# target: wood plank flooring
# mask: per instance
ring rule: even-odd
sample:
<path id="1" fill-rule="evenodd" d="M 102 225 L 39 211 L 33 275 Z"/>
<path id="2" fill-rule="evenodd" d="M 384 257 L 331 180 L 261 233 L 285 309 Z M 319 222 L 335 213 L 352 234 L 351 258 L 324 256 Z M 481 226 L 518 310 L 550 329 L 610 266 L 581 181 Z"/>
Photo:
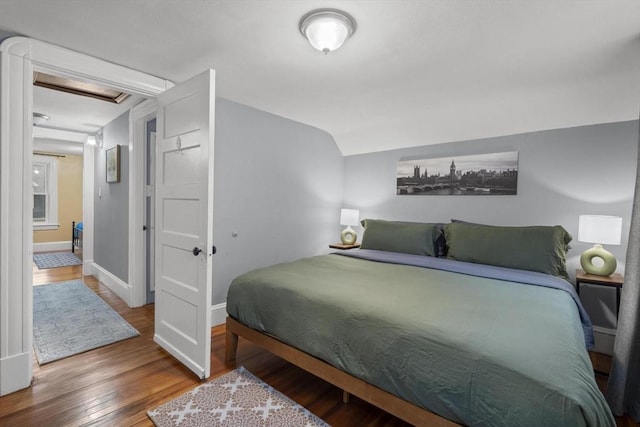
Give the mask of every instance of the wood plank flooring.
<path id="1" fill-rule="evenodd" d="M 34 358 L 34 379 L 32 387 L 0 398 L 0 426 L 153 426 L 146 415 L 146 411 L 182 394 L 201 383 L 196 377 L 153 342 L 153 305 L 132 309 L 92 276 L 85 276 L 84 282 L 142 334 L 136 337 L 42 366 L 38 365 Z M 356 398 L 343 405 L 341 391 L 329 384 L 251 344 L 240 338 L 237 362 L 262 379 L 334 426 L 408 426 L 404 422 Z M 212 329 L 211 377 L 217 377 L 234 368 L 224 363 L 224 325 Z M 34 269 L 34 284 L 53 282 L 80 278 L 81 270 L 80 266 L 41 270 Z M 639 427 L 627 419 L 620 419 L 617 424 L 622 427 Z"/>

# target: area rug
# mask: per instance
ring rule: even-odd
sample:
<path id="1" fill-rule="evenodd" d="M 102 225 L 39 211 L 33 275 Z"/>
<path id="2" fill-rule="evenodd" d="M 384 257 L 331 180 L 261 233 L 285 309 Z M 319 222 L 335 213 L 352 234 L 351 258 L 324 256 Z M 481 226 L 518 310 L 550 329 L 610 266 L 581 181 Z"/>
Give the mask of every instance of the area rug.
<path id="1" fill-rule="evenodd" d="M 139 335 L 139 332 L 128 323 L 105 302 L 79 280 L 75 280 L 33 287 L 33 332 L 34 348 L 38 362 L 41 365 Z"/>
<path id="2" fill-rule="evenodd" d="M 205 384 L 201 385 L 177 398 L 146 413 L 157 427 L 189 426 L 296 426 L 319 426 L 328 427 L 329 425 L 298 404 L 260 380 L 242 366 Z"/>
<path id="3" fill-rule="evenodd" d="M 82 265 L 82 260 L 72 253 L 68 252 L 62 252 L 60 253 L 37 253 L 33 255 L 33 260 L 39 269 L 47 269 L 68 266 Z"/>

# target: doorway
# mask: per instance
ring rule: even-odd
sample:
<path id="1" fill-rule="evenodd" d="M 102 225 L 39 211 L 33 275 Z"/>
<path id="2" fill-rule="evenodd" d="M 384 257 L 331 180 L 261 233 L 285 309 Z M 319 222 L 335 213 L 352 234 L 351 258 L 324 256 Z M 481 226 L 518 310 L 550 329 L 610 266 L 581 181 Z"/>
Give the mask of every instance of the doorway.
<path id="1" fill-rule="evenodd" d="M 4 395 L 29 386 L 32 379 L 32 255 L 33 251 L 32 202 L 26 195 L 30 193 L 32 164 L 31 155 L 33 148 L 31 139 L 32 125 L 33 69 L 97 83 L 145 97 L 154 97 L 171 86 L 171 82 L 42 42 L 22 37 L 13 37 L 3 41 L 0 47 L 0 60 L 3 70 L 0 76 L 0 93 L 4 94 L 0 108 L 0 203 L 0 293 L 4 296 L 0 301 L 0 318 L 5 319 L 11 327 L 2 328 L 0 335 L 0 394 Z M 93 219 L 84 221 L 85 230 L 93 226 Z M 85 241 L 84 257 L 93 243 Z M 82 210 L 87 216 L 87 209 Z M 135 156 L 135 145 L 132 149 Z"/>
<path id="2" fill-rule="evenodd" d="M 157 250 L 163 270 L 156 289 L 161 300 L 157 303 L 154 340 L 201 378 L 209 377 L 210 368 L 210 337 L 212 258 L 214 251 L 212 222 L 213 170 L 215 100 L 215 71 L 210 69 L 174 87 L 171 83 L 133 70 L 31 39 L 17 37 L 5 40 L 0 46 L 0 92 L 2 99 L 0 110 L 0 236 L 0 294 L 8 297 L 0 299 L 0 319 L 7 319 L 12 328 L 0 328 L 0 396 L 28 387 L 32 379 L 30 359 L 32 341 L 33 299 L 32 279 L 29 270 L 33 250 L 32 203 L 29 197 L 32 142 L 31 134 L 33 89 L 31 83 L 34 67 L 42 71 L 75 78 L 158 100 L 159 155 L 163 161 L 156 160 L 158 189 L 157 194 L 158 217 Z M 143 210 L 144 178 L 141 172 L 145 168 L 134 166 L 144 161 L 140 144 L 132 143 L 129 147 L 129 198 L 129 241 L 129 273 L 121 291 L 131 301 L 144 300 L 144 286 L 138 275 L 141 269 L 135 261 L 143 258 L 139 249 L 144 249 Z M 184 212 L 192 216 L 198 214 L 198 221 L 184 221 Z M 187 288 L 190 294 L 183 300 L 175 293 Z M 173 255 L 177 251 L 192 262 L 181 262 Z M 138 130 L 130 126 L 130 140 L 135 141 Z M 131 123 L 139 112 L 133 109 L 129 116 Z M 194 193 L 188 198 L 183 197 L 187 189 Z M 177 245 L 175 236 L 185 237 Z M 192 274 L 197 263 L 197 274 Z M 195 204 L 198 210 L 190 209 Z"/>
<path id="3" fill-rule="evenodd" d="M 38 139 L 34 137 L 33 180 L 34 261 L 33 274 L 34 285 L 68 280 L 82 276 L 83 206 L 83 166 L 82 145 L 63 141 L 57 149 L 49 140 L 49 145 L 44 144 Z"/>
<path id="4" fill-rule="evenodd" d="M 81 264 L 83 237 L 92 230 L 83 231 L 83 209 L 88 203 L 83 200 L 87 195 L 84 190 L 85 176 L 90 177 L 93 172 L 93 164 L 85 161 L 84 147 L 90 142 L 89 137 L 95 142 L 100 126 L 94 123 L 95 109 L 90 101 L 76 95 L 58 90 L 54 90 L 57 86 L 41 86 L 43 79 L 54 80 L 56 76 L 35 71 L 32 90 L 33 114 L 33 209 L 34 260 L 38 266 L 45 269 L 77 263 Z"/>
<path id="5" fill-rule="evenodd" d="M 60 147 L 42 144 L 42 139 L 34 137 L 33 169 L 33 201 L 34 253 L 60 252 L 73 254 L 69 261 L 81 255 L 82 245 L 81 234 L 76 232 L 82 230 L 83 186 L 83 161 L 82 146 L 77 143 L 60 141 Z M 45 267 L 56 267 L 50 263 L 35 259 L 39 265 Z M 75 234 L 78 238 L 74 239 Z"/>
<path id="6" fill-rule="evenodd" d="M 128 154 L 129 136 L 129 111 L 141 98 L 116 91 L 121 102 L 114 102 L 95 97 L 94 93 L 109 93 L 110 89 L 101 85 L 91 84 L 36 71 L 33 76 L 47 79 L 48 85 L 43 87 L 33 84 L 33 106 L 39 117 L 46 116 L 48 120 L 34 125 L 33 146 L 38 155 L 33 157 L 34 243 L 34 279 L 33 300 L 33 339 L 36 359 L 39 366 L 139 335 L 135 328 L 118 316 L 113 309 L 104 305 L 101 296 L 109 293 L 100 283 L 96 292 L 90 288 L 82 273 L 82 260 L 78 258 L 85 247 L 94 257 L 83 256 L 90 275 L 97 269 L 116 272 L 126 281 L 126 250 L 117 250 L 128 245 L 127 230 L 118 225 L 126 223 L 127 211 L 118 208 L 128 202 L 128 177 L 124 171 L 115 184 L 108 181 L 105 157 L 113 146 L 119 149 L 122 144 L 124 157 Z M 82 205 L 97 207 L 94 216 L 96 227 L 84 230 Z M 96 198 L 83 192 L 83 174 L 97 185 Z M 95 153 L 95 162 L 88 162 L 83 166 L 83 147 Z M 85 239 L 91 232 L 97 244 L 92 248 L 83 244 Z M 84 91 L 67 92 L 67 87 L 80 86 Z M 111 263 L 114 259 L 125 265 L 119 269 Z M 54 86 L 50 83 L 62 80 L 66 87 Z"/>

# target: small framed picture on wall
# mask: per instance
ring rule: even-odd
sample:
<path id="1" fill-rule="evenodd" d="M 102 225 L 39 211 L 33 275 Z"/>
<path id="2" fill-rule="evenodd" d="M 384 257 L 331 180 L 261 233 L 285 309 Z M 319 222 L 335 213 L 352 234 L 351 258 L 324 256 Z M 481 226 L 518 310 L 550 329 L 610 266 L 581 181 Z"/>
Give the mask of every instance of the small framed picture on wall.
<path id="1" fill-rule="evenodd" d="M 107 150 L 106 151 L 106 183 L 116 183 L 120 181 L 120 145 L 117 145 Z"/>

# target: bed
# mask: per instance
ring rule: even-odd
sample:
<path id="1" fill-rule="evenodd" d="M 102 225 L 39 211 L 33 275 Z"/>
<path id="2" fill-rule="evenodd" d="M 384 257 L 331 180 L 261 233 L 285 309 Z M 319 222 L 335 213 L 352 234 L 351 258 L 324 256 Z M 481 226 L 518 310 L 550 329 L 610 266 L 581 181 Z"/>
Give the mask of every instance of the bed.
<path id="1" fill-rule="evenodd" d="M 74 254 L 76 248 L 81 249 L 83 241 L 83 223 L 81 222 L 76 223 L 74 220 L 72 223 L 72 245 L 71 250 Z"/>
<path id="2" fill-rule="evenodd" d="M 238 335 L 248 338 L 287 360 L 415 425 L 568 426 L 615 426 L 614 418 L 597 386 L 586 348 L 593 344 L 592 326 L 563 270 L 564 257 L 570 236 L 560 227 L 530 228 L 499 228 L 461 223 L 444 225 L 444 233 L 449 251 L 446 258 L 437 257 L 437 227 L 396 223 L 380 233 L 373 223 L 366 225 L 362 249 L 314 257 L 260 269 L 236 278 L 230 287 L 227 300 L 227 360 L 235 358 Z M 420 226 L 424 232 L 425 239 L 413 238 Z M 512 267 L 524 263 L 535 270 Z M 398 233 L 398 227 L 408 228 L 407 234 Z"/>

